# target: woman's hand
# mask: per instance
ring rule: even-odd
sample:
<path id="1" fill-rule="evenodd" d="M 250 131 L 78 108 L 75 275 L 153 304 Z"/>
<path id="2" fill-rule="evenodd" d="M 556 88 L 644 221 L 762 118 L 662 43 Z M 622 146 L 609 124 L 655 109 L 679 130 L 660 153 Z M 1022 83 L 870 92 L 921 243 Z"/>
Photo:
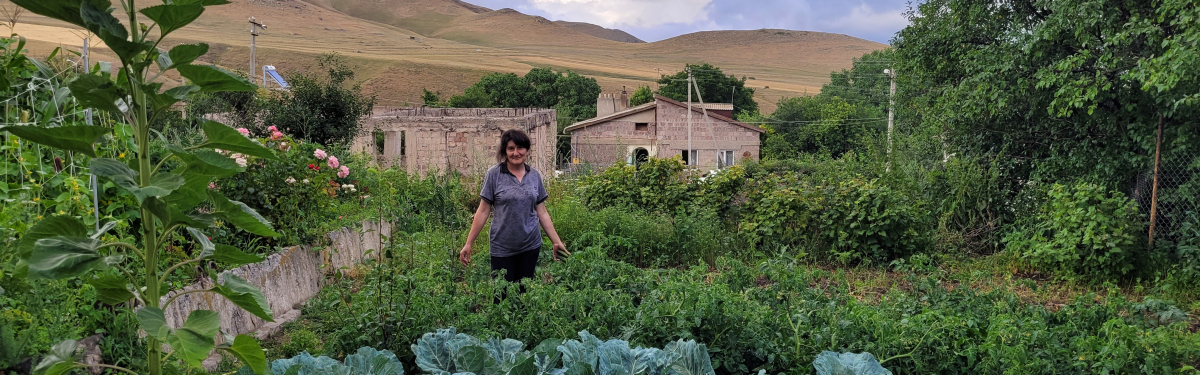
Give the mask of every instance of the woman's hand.
<path id="1" fill-rule="evenodd" d="M 564 244 L 561 242 L 555 242 L 552 246 L 552 254 L 554 261 L 561 261 L 558 256 L 560 251 L 565 256 L 570 256 L 570 252 L 566 249 Z"/>
<path id="2" fill-rule="evenodd" d="M 459 257 L 460 261 L 464 266 L 468 266 L 471 260 L 472 251 L 472 247 L 468 244 L 463 247 L 460 251 Z"/>

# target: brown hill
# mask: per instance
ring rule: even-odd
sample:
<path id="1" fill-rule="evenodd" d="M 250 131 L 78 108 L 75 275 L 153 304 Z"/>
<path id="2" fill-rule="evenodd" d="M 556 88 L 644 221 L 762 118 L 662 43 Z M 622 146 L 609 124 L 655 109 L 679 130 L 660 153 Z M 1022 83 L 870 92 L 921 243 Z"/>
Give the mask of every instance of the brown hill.
<path id="1" fill-rule="evenodd" d="M 558 21 L 554 21 L 555 23 L 582 33 L 609 40 L 627 43 L 645 43 L 644 41 L 624 31 L 617 29 L 609 29 L 593 24 L 582 22 Z"/>
<path id="2" fill-rule="evenodd" d="M 314 70 L 317 54 L 335 51 L 347 57 L 356 68 L 356 79 L 364 81 L 364 90 L 378 94 L 385 106 L 418 102 L 423 87 L 446 94 L 460 92 L 489 72 L 527 73 L 532 67 L 547 67 L 562 71 L 567 69 L 596 78 L 606 92 L 646 85 L 653 87 L 659 75 L 680 71 L 686 63 L 710 63 L 735 76 L 754 77 L 748 82 L 765 113 L 772 111 L 778 98 L 816 93 L 832 71 L 848 68 L 853 58 L 888 46 L 839 34 L 780 30 L 724 31 L 694 33 L 653 43 L 623 43 L 588 35 L 540 17 L 529 16 L 509 9 L 494 11 L 451 0 L 232 0 L 232 4 L 209 8 L 195 23 L 173 34 L 167 44 L 203 41 L 213 46 L 203 61 L 243 71 L 248 71 L 249 41 L 247 18 L 253 16 L 271 27 L 257 38 L 257 63 L 275 65 L 282 74 Z M 77 49 L 76 27 L 27 13 L 15 30 L 29 39 L 33 54 L 45 54 L 58 45 Z M 377 20 L 352 16 L 348 5 L 367 7 L 370 3 L 379 4 Z M 410 21 L 398 23 L 428 28 L 426 32 L 398 26 L 387 18 Z"/>

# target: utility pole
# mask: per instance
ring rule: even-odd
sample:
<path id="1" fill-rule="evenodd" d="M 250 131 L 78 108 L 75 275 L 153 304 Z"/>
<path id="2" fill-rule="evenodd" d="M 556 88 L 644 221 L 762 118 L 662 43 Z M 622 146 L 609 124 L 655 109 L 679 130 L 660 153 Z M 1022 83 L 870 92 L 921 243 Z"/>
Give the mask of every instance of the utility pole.
<path id="1" fill-rule="evenodd" d="M 693 79 L 691 67 L 687 67 L 688 79 L 687 83 L 688 85 L 687 122 L 687 138 L 688 140 L 687 149 L 685 153 L 685 157 L 689 166 L 695 167 L 694 159 L 692 156 L 692 141 L 691 137 L 692 131 L 692 110 L 691 106 L 692 100 L 692 85 Z"/>
<path id="2" fill-rule="evenodd" d="M 256 38 L 258 35 L 258 28 L 262 28 L 264 31 L 267 29 L 265 25 L 256 21 L 256 17 L 250 17 L 249 22 L 251 25 L 251 29 L 250 33 L 251 37 L 250 50 L 250 69 L 249 73 L 251 82 L 255 81 L 256 61 L 255 63 L 256 43 Z"/>
<path id="3" fill-rule="evenodd" d="M 93 211 L 95 219 L 95 227 L 98 233 L 100 224 L 99 222 L 98 191 L 98 183 L 96 175 L 89 169 L 89 182 L 91 185 L 93 192 Z M 90 35 L 83 37 L 83 49 L 82 57 L 84 68 L 84 73 L 86 74 L 90 73 L 89 48 L 89 40 Z M 93 125 L 92 112 L 92 108 L 87 108 L 85 111 L 85 123 L 90 126 Z"/>
<path id="4" fill-rule="evenodd" d="M 698 84 L 695 83 L 693 78 L 693 85 L 702 110 L 703 115 L 710 131 L 710 135 L 712 138 L 712 145 L 714 152 L 716 155 L 717 167 L 721 168 L 721 153 L 717 143 L 717 139 L 715 136 L 715 131 L 707 112 L 705 104 L 701 93 L 698 88 Z"/>
<path id="5" fill-rule="evenodd" d="M 893 141 L 894 117 L 894 98 L 896 91 L 896 85 L 895 78 L 896 74 L 894 69 L 885 69 L 884 73 L 888 75 L 890 79 L 889 109 L 888 114 L 887 150 L 887 160 L 885 166 L 885 172 L 890 172 L 890 166 Z"/>

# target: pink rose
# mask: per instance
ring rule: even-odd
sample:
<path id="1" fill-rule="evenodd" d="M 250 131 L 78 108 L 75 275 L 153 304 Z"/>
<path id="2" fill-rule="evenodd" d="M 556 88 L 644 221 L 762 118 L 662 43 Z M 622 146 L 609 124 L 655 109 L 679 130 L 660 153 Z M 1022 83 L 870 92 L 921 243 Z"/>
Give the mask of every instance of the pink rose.
<path id="1" fill-rule="evenodd" d="M 329 156 L 328 160 L 327 161 L 327 165 L 331 168 L 337 168 L 339 167 L 339 163 L 338 159 L 334 156 Z"/>
<path id="2" fill-rule="evenodd" d="M 326 152 L 320 149 L 317 149 L 314 153 L 313 155 L 320 160 L 324 160 L 327 156 Z"/>
<path id="3" fill-rule="evenodd" d="M 210 189 L 215 190 L 219 190 L 219 188 L 215 183 L 210 181 L 208 187 Z"/>
<path id="4" fill-rule="evenodd" d="M 273 131 L 273 132 L 270 138 L 273 140 L 278 140 L 283 138 L 283 133 L 282 133 L 278 131 Z"/>
<path id="5" fill-rule="evenodd" d="M 237 128 L 237 131 L 243 135 L 248 137 L 250 133 L 248 129 L 244 128 Z"/>
<path id="6" fill-rule="evenodd" d="M 338 178 L 345 178 L 348 176 L 350 172 L 347 166 L 341 166 L 337 174 Z"/>
<path id="7" fill-rule="evenodd" d="M 268 129 L 268 131 L 275 132 L 279 131 L 278 130 L 276 126 L 269 126 Z"/>
<path id="8" fill-rule="evenodd" d="M 248 163 L 246 159 L 244 158 L 236 158 L 235 161 L 240 167 L 246 167 Z"/>

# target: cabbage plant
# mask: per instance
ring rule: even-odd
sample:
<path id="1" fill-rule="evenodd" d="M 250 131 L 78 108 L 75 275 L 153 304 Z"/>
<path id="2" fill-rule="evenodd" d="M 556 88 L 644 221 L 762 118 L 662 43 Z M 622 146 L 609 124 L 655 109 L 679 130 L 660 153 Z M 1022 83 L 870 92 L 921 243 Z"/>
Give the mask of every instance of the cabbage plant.
<path id="1" fill-rule="evenodd" d="M 523 342 L 510 339 L 491 339 L 483 341 L 449 328 L 425 334 L 412 348 L 417 357 L 417 365 L 428 374 L 437 375 L 709 375 L 715 375 L 705 345 L 683 340 L 669 343 L 664 349 L 635 347 L 631 349 L 628 342 L 617 339 L 602 341 L 585 330 L 579 333 L 581 339 L 564 341 L 553 339 L 545 340 L 531 351 L 525 351 Z M 562 367 L 556 367 L 561 359 Z"/>
<path id="2" fill-rule="evenodd" d="M 866 352 L 857 354 L 853 353 L 840 353 L 829 351 L 824 351 L 817 356 L 813 364 L 817 371 L 818 375 L 892 375 L 892 372 L 882 367 L 881 363 L 871 354 Z"/>
<path id="3" fill-rule="evenodd" d="M 343 363 L 326 356 L 314 357 L 307 352 L 303 352 L 290 359 L 281 359 L 273 361 L 270 366 L 271 373 L 278 375 L 404 375 L 403 366 L 393 352 L 386 350 L 380 351 L 370 347 L 362 347 L 354 354 L 348 355 Z M 248 367 L 244 367 L 234 375 L 250 375 L 255 373 Z"/>

